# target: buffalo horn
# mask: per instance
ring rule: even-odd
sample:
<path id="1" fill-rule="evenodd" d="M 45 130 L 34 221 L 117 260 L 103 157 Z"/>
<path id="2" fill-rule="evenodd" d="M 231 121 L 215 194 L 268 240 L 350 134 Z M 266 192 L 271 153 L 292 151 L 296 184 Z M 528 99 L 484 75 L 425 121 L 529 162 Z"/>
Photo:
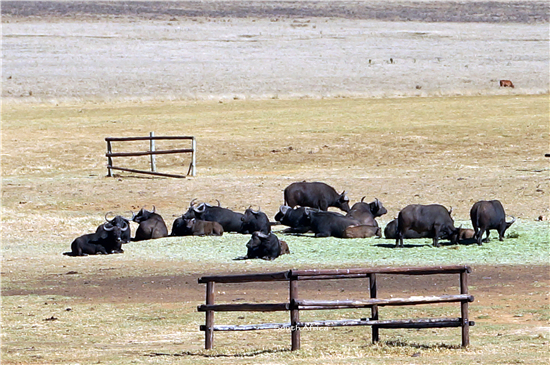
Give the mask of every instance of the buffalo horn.
<path id="1" fill-rule="evenodd" d="M 103 226 L 106 231 L 112 231 L 114 228 L 115 227 L 111 224 L 107 222 L 106 224 L 105 222 Z"/>
<path id="2" fill-rule="evenodd" d="M 509 223 L 511 225 L 512 224 L 516 221 L 516 217 L 512 216 L 509 216 L 513 219 L 512 220 L 511 222 L 506 222 Z"/>
<path id="3" fill-rule="evenodd" d="M 206 208 L 206 204 L 204 203 L 199 204 L 198 206 L 193 208 L 197 213 L 202 213 L 204 212 Z"/>
<path id="4" fill-rule="evenodd" d="M 108 223 L 109 222 L 108 215 L 110 214 L 114 214 L 114 212 L 110 211 L 105 214 L 105 219 Z"/>
<path id="5" fill-rule="evenodd" d="M 216 200 L 218 203 L 218 207 L 221 207 L 221 204 L 219 200 L 217 198 Z"/>
<path id="6" fill-rule="evenodd" d="M 283 205 L 281 205 L 279 211 L 280 209 L 280 211 L 283 215 L 287 213 L 286 212 L 290 209 L 292 209 L 291 207 Z"/>
<path id="7" fill-rule="evenodd" d="M 451 206 L 449 211 L 449 215 L 451 215 L 453 210 L 453 207 Z"/>
<path id="8" fill-rule="evenodd" d="M 126 221 L 124 223 L 124 227 L 120 229 L 123 231 L 124 231 L 128 230 L 129 226 L 129 225 Z"/>
<path id="9" fill-rule="evenodd" d="M 196 200 L 198 200 L 198 198 L 193 198 L 195 199 L 192 199 L 189 206 L 192 207 L 193 207 Z"/>
<path id="10" fill-rule="evenodd" d="M 379 207 L 380 207 L 381 203 L 380 205 L 380 202 L 378 198 L 375 198 L 376 206 Z"/>
<path id="11" fill-rule="evenodd" d="M 151 212 L 155 213 L 156 212 L 156 208 L 153 204 L 153 211 Z"/>
<path id="12" fill-rule="evenodd" d="M 270 236 L 268 235 L 267 235 L 264 233 L 260 231 L 257 231 L 253 233 L 259 237 L 263 238 L 267 238 Z"/>
<path id="13" fill-rule="evenodd" d="M 367 197 L 365 196 L 364 195 L 361 199 L 361 203 L 363 203 L 365 198 Z"/>

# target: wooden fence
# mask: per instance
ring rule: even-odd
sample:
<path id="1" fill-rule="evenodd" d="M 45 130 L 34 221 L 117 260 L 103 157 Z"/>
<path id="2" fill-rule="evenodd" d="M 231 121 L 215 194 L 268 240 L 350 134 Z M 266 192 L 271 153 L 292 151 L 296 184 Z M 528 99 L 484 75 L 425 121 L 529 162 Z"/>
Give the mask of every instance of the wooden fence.
<path id="1" fill-rule="evenodd" d="M 105 138 L 107 145 L 107 151 L 106 156 L 108 160 L 107 168 L 108 172 L 107 176 L 112 177 L 112 170 L 117 170 L 150 175 L 179 178 L 184 178 L 187 177 L 183 175 L 162 173 L 156 171 L 156 164 L 155 155 L 172 154 L 191 153 L 191 162 L 188 170 L 187 175 L 196 176 L 196 141 L 194 136 L 154 136 L 154 132 L 151 132 L 149 137 L 109 137 Z M 134 157 L 137 156 L 150 156 L 151 166 L 151 171 L 138 170 L 116 166 L 113 165 L 113 157 Z M 112 153 L 112 142 L 142 141 L 145 140 L 150 140 L 150 147 L 148 151 L 132 152 L 124 152 Z M 190 149 L 158 150 L 155 149 L 155 140 L 191 140 L 192 145 Z"/>
<path id="2" fill-rule="evenodd" d="M 456 265 L 451 266 L 399 268 L 372 268 L 309 270 L 294 270 L 272 273 L 201 277 L 197 282 L 206 284 L 206 303 L 197 307 L 199 311 L 206 313 L 206 324 L 199 329 L 205 332 L 205 349 L 213 349 L 214 331 L 240 331 L 274 329 L 288 329 L 291 334 L 291 350 L 300 349 L 300 328 L 355 326 L 372 326 L 372 343 L 379 342 L 379 329 L 462 327 L 462 347 L 469 346 L 469 326 L 476 324 L 468 320 L 468 303 L 475 299 L 468 292 L 468 275 L 471 271 L 470 267 Z M 414 296 L 407 298 L 377 298 L 377 276 L 382 275 L 434 275 L 436 274 L 458 274 L 460 294 L 435 296 Z M 272 282 L 273 281 L 289 281 L 289 296 L 287 302 L 275 303 L 263 303 L 215 304 L 214 288 L 216 283 Z M 300 299 L 298 295 L 298 281 L 310 280 L 352 279 L 356 278 L 369 278 L 370 299 L 354 300 L 349 299 L 332 301 Z M 440 303 L 454 303 L 460 303 L 460 318 L 437 318 L 394 320 L 380 320 L 379 308 L 386 306 L 405 306 Z M 290 311 L 290 322 L 236 325 L 214 325 L 214 312 L 232 312 L 246 311 Z M 334 310 L 351 308 L 370 308 L 370 318 L 351 320 L 331 320 L 308 322 L 300 322 L 300 310 Z"/>

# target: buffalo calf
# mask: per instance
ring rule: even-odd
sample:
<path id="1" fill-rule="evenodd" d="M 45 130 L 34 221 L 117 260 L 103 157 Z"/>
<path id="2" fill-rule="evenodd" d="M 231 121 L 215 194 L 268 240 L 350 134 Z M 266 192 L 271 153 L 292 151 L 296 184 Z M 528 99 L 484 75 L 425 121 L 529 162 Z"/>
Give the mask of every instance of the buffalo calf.
<path id="1" fill-rule="evenodd" d="M 344 231 L 343 238 L 366 238 L 376 236 L 381 238 L 381 231 L 380 227 L 374 226 L 360 225 L 355 226 L 348 226 Z"/>

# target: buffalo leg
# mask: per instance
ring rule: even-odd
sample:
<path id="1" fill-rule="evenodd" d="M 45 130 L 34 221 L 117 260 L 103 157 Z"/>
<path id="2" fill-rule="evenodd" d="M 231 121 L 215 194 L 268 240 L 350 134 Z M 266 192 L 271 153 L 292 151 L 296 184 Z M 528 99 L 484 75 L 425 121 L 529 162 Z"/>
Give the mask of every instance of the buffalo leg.
<path id="1" fill-rule="evenodd" d="M 489 235 L 490 237 L 490 231 L 488 228 L 486 231 L 486 238 L 482 241 L 485 242 L 489 242 L 490 240 Z"/>

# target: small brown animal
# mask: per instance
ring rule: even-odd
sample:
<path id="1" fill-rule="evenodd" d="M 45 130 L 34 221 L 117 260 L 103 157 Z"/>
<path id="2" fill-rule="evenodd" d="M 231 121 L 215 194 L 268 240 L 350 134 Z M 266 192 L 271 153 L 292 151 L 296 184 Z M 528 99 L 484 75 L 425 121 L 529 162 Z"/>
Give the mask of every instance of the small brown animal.
<path id="1" fill-rule="evenodd" d="M 344 230 L 343 238 L 366 238 L 376 236 L 381 237 L 381 231 L 380 227 L 364 225 L 353 225 L 348 227 Z"/>
<path id="2" fill-rule="evenodd" d="M 500 80 L 500 87 L 509 87 L 514 88 L 514 85 L 511 80 Z"/>
<path id="3" fill-rule="evenodd" d="M 212 221 L 207 221 L 197 220 L 193 218 L 187 222 L 187 228 L 192 231 L 192 235 L 197 236 L 222 236 L 224 232 L 223 228 L 220 223 Z"/>
<path id="4" fill-rule="evenodd" d="M 285 241 L 281 240 L 279 240 L 280 248 L 280 255 L 286 254 L 290 254 L 290 251 L 288 245 Z"/>
<path id="5" fill-rule="evenodd" d="M 464 228 L 460 228 L 459 231 L 458 236 L 458 240 L 464 240 L 473 239 L 475 236 L 475 231 L 472 229 Z"/>

